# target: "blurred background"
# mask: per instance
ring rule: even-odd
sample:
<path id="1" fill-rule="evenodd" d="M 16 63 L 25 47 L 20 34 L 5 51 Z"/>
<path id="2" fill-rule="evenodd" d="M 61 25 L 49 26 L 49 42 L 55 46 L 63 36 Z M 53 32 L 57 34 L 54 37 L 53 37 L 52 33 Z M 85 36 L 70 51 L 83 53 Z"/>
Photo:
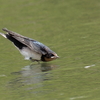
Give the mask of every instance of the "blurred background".
<path id="1" fill-rule="evenodd" d="M 3 100 L 62 100 L 100 100 L 100 71 L 100 25 L 100 0 L 0 0 L 0 32 L 3 32 L 1 28 L 8 28 L 8 29 L 28 37 L 32 38 L 41 42 L 49 47 L 58 54 L 60 58 L 54 61 L 46 63 L 41 62 L 39 65 L 36 61 L 33 63 L 29 61 L 25 61 L 23 56 L 21 56 L 18 50 L 13 46 L 11 42 L 1 36 L 0 37 L 0 95 L 0 99 Z"/>

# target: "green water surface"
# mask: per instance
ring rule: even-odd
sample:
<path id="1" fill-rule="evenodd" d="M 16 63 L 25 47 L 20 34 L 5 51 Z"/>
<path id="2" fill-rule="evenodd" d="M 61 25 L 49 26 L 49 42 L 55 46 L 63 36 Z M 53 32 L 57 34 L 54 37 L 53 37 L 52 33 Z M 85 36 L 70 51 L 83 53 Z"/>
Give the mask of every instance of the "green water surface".
<path id="1" fill-rule="evenodd" d="M 0 0 L 0 27 L 1 33 L 4 27 L 28 37 L 32 38 L 41 42 L 49 47 L 57 53 L 61 57 L 54 61 L 46 63 L 41 62 L 40 64 L 34 63 L 29 62 L 31 61 L 25 61 L 17 49 L 13 46 L 11 42 L 1 36 L 0 37 L 0 100 L 100 100 L 100 42 L 100 0 Z"/>

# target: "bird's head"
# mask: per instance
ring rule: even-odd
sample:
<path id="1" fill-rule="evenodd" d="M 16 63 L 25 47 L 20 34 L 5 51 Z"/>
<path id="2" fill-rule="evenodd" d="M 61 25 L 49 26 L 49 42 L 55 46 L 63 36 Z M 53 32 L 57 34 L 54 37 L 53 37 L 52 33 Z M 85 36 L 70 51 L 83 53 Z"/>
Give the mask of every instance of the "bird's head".
<path id="1" fill-rule="evenodd" d="M 45 61 L 48 62 L 46 61 L 51 61 L 56 59 L 60 57 L 55 53 L 50 54 L 52 53 L 49 54 L 46 54 L 44 58 Z"/>

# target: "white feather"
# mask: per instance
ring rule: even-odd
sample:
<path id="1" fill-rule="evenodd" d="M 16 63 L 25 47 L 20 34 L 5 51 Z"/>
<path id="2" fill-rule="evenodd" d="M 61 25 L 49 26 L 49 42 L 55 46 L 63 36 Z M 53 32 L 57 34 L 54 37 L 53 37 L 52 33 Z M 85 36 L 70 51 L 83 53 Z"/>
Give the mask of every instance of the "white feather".
<path id="1" fill-rule="evenodd" d="M 41 55 L 36 53 L 37 52 L 32 51 L 27 47 L 23 47 L 22 51 L 21 49 L 20 52 L 25 58 L 25 60 L 30 60 L 30 56 L 32 59 L 41 60 Z"/>

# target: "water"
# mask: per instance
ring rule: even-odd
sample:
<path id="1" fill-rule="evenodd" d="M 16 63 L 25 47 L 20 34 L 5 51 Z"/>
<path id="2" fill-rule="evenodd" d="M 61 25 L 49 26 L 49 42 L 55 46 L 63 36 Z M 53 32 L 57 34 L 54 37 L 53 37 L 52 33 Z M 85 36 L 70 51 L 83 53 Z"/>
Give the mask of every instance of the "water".
<path id="1" fill-rule="evenodd" d="M 62 1 L 54 0 L 31 0 L 11 1 L 13 0 L 7 1 L 1 0 L 0 3 L 1 4 L 0 9 L 0 29 L 7 27 L 8 29 L 16 32 L 39 41 L 46 45 L 56 52 L 60 57 L 59 59 L 50 62 L 37 64 L 37 62 L 33 63 L 29 61 L 25 61 L 24 59 L 10 41 L 7 40 L 0 36 L 0 100 L 99 100 L 100 98 L 100 77 L 100 52 L 99 48 L 100 44 L 100 38 L 99 40 L 100 35 L 99 20 L 100 20 L 99 13 L 100 6 L 98 0 L 86 0 L 82 1 L 78 0 L 60 0 Z"/>

